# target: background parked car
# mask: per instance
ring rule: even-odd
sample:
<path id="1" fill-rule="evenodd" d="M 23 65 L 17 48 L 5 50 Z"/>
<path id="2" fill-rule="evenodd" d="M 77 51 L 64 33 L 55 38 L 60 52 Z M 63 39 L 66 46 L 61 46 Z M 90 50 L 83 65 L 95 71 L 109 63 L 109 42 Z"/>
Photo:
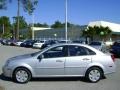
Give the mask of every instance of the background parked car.
<path id="1" fill-rule="evenodd" d="M 41 47 L 41 49 L 43 49 L 54 44 L 58 43 L 58 41 L 54 40 L 49 40 L 45 42 Z"/>
<path id="2" fill-rule="evenodd" d="M 110 52 L 116 56 L 114 57 L 120 57 L 120 41 L 118 41 L 114 42 L 114 43 L 111 47 Z"/>
<path id="3" fill-rule="evenodd" d="M 33 44 L 33 48 L 39 48 L 40 49 L 41 48 L 44 43 L 45 45 L 46 40 L 37 40 L 37 42 Z"/>
<path id="4" fill-rule="evenodd" d="M 6 41 L 8 40 L 4 39 L 1 39 L 1 44 L 6 45 Z"/>
<path id="5" fill-rule="evenodd" d="M 74 43 L 78 43 L 85 44 L 85 42 L 80 40 L 75 40 L 71 42 Z"/>
<path id="6" fill-rule="evenodd" d="M 1 41 L 0 43 L 0 47 L 2 45 Z"/>
<path id="7" fill-rule="evenodd" d="M 89 45 L 103 52 L 106 52 L 107 50 L 107 48 L 104 42 L 100 41 L 92 41 Z"/>
<path id="8" fill-rule="evenodd" d="M 15 43 L 16 46 L 20 46 L 22 42 L 23 43 L 25 41 L 20 40 Z"/>
<path id="9" fill-rule="evenodd" d="M 113 45 L 114 42 L 112 41 L 105 41 L 106 46 L 111 47 L 109 46 Z"/>
<path id="10" fill-rule="evenodd" d="M 33 44 L 37 42 L 36 40 L 26 40 L 25 42 L 21 43 L 21 45 L 19 46 L 24 47 L 33 47 Z"/>
<path id="11" fill-rule="evenodd" d="M 0 39 L 0 45 L 2 45 L 2 39 Z"/>

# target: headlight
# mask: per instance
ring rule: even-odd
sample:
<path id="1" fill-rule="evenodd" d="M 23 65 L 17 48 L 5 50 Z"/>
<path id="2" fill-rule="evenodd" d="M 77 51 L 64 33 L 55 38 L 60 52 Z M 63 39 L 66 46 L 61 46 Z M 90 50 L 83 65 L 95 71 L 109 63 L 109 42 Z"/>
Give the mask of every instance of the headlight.
<path id="1" fill-rule="evenodd" d="M 10 60 L 8 60 L 5 64 L 5 66 L 8 66 L 10 62 Z"/>

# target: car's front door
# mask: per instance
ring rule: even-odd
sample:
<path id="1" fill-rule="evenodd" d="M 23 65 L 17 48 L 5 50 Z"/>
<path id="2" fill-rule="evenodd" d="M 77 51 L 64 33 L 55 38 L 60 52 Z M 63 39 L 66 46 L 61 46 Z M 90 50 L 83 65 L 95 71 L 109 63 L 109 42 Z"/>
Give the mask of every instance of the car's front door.
<path id="1" fill-rule="evenodd" d="M 42 53 L 39 57 L 41 57 L 37 59 L 40 59 L 36 61 L 38 61 L 36 65 L 36 70 L 35 68 L 36 75 L 41 76 L 45 76 L 43 77 L 47 76 L 45 77 L 49 76 L 53 76 L 64 75 L 64 68 L 66 53 L 66 46 L 57 46 L 59 47 L 55 47 L 51 49 L 46 51 L 47 52 Z"/>

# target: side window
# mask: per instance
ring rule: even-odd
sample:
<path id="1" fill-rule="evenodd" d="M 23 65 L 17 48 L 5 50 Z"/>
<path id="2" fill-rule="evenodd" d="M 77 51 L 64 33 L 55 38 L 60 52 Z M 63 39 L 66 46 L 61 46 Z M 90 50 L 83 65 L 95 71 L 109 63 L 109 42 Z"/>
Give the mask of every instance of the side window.
<path id="1" fill-rule="evenodd" d="M 86 50 L 89 56 L 90 55 L 95 55 L 97 54 L 93 51 L 89 49 L 84 47 Z"/>
<path id="2" fill-rule="evenodd" d="M 43 53 L 43 57 L 46 58 L 51 58 L 64 57 L 66 56 L 66 46 L 58 46 L 60 47 L 56 47 L 49 50 Z"/>
<path id="3" fill-rule="evenodd" d="M 72 56 L 80 56 L 87 55 L 88 54 L 84 47 L 71 45 L 70 47 L 69 45 L 69 55 Z"/>

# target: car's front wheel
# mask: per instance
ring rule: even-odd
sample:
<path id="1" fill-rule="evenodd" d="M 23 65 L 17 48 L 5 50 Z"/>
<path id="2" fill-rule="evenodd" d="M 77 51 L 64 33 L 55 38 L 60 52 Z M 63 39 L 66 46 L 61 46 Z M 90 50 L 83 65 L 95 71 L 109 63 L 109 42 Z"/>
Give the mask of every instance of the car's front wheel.
<path id="1" fill-rule="evenodd" d="M 19 83 L 27 83 L 31 78 L 31 74 L 29 70 L 25 68 L 18 68 L 14 71 L 13 76 L 14 81 L 18 82 Z"/>
<path id="2" fill-rule="evenodd" d="M 102 76 L 102 70 L 100 68 L 96 67 L 91 67 L 93 68 L 88 69 L 86 73 L 86 76 L 85 76 L 90 82 L 94 83 L 98 82 L 101 78 Z"/>

